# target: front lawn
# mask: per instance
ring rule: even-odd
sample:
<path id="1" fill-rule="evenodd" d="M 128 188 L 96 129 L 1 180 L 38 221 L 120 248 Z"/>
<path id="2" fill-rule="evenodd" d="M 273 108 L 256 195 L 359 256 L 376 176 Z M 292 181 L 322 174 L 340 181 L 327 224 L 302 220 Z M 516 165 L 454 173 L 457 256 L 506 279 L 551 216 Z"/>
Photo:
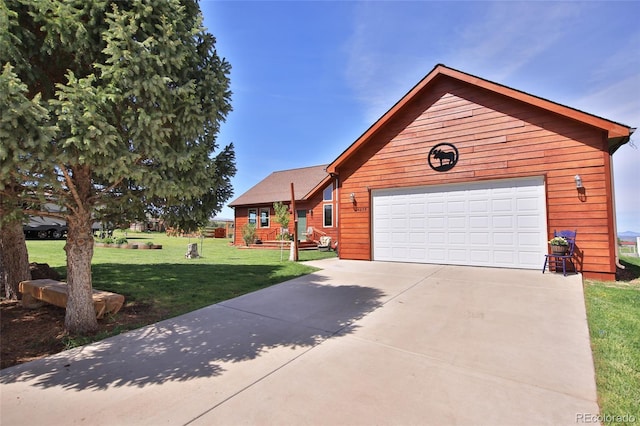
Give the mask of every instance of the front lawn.
<path id="1" fill-rule="evenodd" d="M 640 258 L 624 257 L 622 263 L 627 267 L 626 274 L 632 279 L 628 281 L 604 282 L 585 280 L 585 296 L 592 348 L 596 373 L 596 380 L 602 419 L 604 424 L 640 424 L 640 418 Z"/>
<path id="2" fill-rule="evenodd" d="M 316 269 L 300 263 L 288 261 L 289 251 L 244 249 L 228 245 L 230 240 L 209 238 L 202 240 L 195 238 L 171 237 L 158 233 L 127 233 L 128 242 L 142 244 L 151 241 L 164 247 L 160 250 L 120 249 L 95 246 L 92 267 L 94 288 L 118 293 L 124 295 L 128 304 L 134 303 L 149 305 L 165 319 L 307 274 Z M 66 276 L 66 259 L 64 249 L 65 240 L 27 240 L 30 262 L 47 263 L 63 275 Z M 300 251 L 300 261 L 319 259 L 336 256 L 334 252 Z M 197 259 L 185 259 L 188 242 L 197 243 L 201 257 Z M 124 235 L 117 231 L 116 236 Z"/>

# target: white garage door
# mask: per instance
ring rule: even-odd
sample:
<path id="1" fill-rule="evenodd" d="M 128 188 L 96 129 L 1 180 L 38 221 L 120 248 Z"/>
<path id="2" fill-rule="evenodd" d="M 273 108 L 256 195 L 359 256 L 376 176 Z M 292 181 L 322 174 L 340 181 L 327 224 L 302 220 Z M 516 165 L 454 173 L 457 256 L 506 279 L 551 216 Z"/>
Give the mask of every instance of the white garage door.
<path id="1" fill-rule="evenodd" d="M 373 191 L 373 260 L 483 266 L 535 269 L 541 268 L 546 250 L 546 213 L 543 178 L 534 178 L 400 189 L 379 190 Z"/>

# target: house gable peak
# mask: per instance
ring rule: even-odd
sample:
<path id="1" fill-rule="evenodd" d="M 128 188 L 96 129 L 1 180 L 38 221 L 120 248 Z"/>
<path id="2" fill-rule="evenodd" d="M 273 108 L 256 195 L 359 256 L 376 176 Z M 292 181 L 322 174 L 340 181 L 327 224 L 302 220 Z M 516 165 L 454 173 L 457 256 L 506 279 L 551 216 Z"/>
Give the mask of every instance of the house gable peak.
<path id="1" fill-rule="evenodd" d="M 436 79 L 443 77 L 451 78 L 534 106 L 605 131 L 609 140 L 609 150 L 611 154 L 621 146 L 629 141 L 630 136 L 634 130 L 628 126 L 618 123 L 569 107 L 484 79 L 446 66 L 442 64 L 438 64 L 406 94 L 398 101 L 327 167 L 327 172 L 331 174 L 337 174 L 340 166 L 349 159 L 411 101 L 430 87 Z"/>

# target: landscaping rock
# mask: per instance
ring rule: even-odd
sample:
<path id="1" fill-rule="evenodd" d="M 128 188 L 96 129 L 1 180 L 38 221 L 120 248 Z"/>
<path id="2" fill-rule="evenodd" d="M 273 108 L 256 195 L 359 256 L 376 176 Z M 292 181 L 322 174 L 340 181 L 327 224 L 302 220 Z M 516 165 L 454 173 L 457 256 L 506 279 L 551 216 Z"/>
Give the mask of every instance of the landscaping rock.
<path id="1" fill-rule="evenodd" d="M 198 253 L 197 244 L 198 243 L 190 243 L 189 245 L 188 243 L 187 253 L 186 251 L 185 257 L 189 259 L 195 258 L 199 258 L 200 257 Z"/>

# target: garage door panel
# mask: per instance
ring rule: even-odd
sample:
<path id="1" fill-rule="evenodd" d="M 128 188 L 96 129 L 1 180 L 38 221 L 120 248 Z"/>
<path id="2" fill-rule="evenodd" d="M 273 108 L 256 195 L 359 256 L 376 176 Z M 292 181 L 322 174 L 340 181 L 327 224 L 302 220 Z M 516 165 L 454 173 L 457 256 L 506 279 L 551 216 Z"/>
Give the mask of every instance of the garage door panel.
<path id="1" fill-rule="evenodd" d="M 392 189 L 373 192 L 373 245 L 374 259 L 379 260 L 524 268 L 537 269 L 546 251 L 546 208 L 544 200 L 544 186 L 542 178 L 510 180 L 405 189 Z"/>
<path id="2" fill-rule="evenodd" d="M 517 200 L 517 211 L 522 213 L 531 212 L 537 212 L 538 208 L 538 200 L 535 198 L 521 198 Z"/>
<path id="3" fill-rule="evenodd" d="M 445 254 L 445 250 L 443 249 L 429 248 L 427 250 L 427 258 L 432 260 L 431 264 L 432 263 L 442 263 L 446 260 Z"/>
<path id="4" fill-rule="evenodd" d="M 517 243 L 515 242 L 516 237 L 513 233 L 509 232 L 494 232 L 493 235 L 493 244 L 501 246 L 513 246 Z"/>
<path id="5" fill-rule="evenodd" d="M 391 227 L 393 231 L 399 233 L 405 231 L 407 226 L 407 219 L 404 217 L 395 217 L 391 219 Z"/>
<path id="6" fill-rule="evenodd" d="M 431 201 L 426 205 L 427 211 L 427 213 L 431 215 L 436 214 L 445 214 L 446 211 L 444 202 L 435 202 Z"/>
<path id="7" fill-rule="evenodd" d="M 513 229 L 514 225 L 514 220 L 513 216 L 498 215 L 494 215 L 492 218 L 492 224 L 494 229 Z"/>
<path id="8" fill-rule="evenodd" d="M 415 260 L 424 258 L 426 253 L 426 250 L 421 248 L 420 249 L 416 248 L 412 248 L 410 251 L 411 258 Z"/>
<path id="9" fill-rule="evenodd" d="M 530 252 L 522 251 L 518 253 L 519 257 L 518 260 L 520 264 L 527 265 L 531 264 L 534 265 L 539 265 L 536 267 L 539 267 L 540 259 L 540 254 L 537 252 Z"/>
<path id="10" fill-rule="evenodd" d="M 413 215 L 417 215 L 424 216 L 425 212 L 424 213 L 425 207 L 424 203 L 412 203 L 410 204 L 409 205 L 409 212 Z"/>
<path id="11" fill-rule="evenodd" d="M 394 203 L 391 207 L 391 213 L 393 216 L 397 216 L 404 217 L 407 207 L 407 205 L 403 203 L 397 202 L 399 203 Z"/>
<path id="12" fill-rule="evenodd" d="M 450 244 L 465 244 L 468 242 L 467 239 L 467 235 L 466 233 L 458 232 L 450 232 L 448 235 Z"/>
<path id="13" fill-rule="evenodd" d="M 445 228 L 445 218 L 443 217 L 429 217 L 427 220 L 427 225 L 430 230 L 434 230 L 443 229 Z"/>
<path id="14" fill-rule="evenodd" d="M 467 226 L 467 218 L 466 216 L 462 216 L 454 217 L 456 216 L 452 217 L 448 217 L 446 220 L 447 226 L 449 232 L 456 230 L 466 230 Z"/>
<path id="15" fill-rule="evenodd" d="M 472 213 L 485 213 L 489 211 L 489 205 L 488 200 L 480 199 L 470 199 L 468 202 L 468 211 Z"/>
<path id="16" fill-rule="evenodd" d="M 489 226 L 489 218 L 486 216 L 472 216 L 470 217 L 469 218 L 469 228 L 473 230 L 474 229 L 487 229 Z"/>
<path id="17" fill-rule="evenodd" d="M 464 201 L 450 201 L 446 203 L 447 210 L 446 211 L 447 214 L 465 213 L 467 209 L 467 203 Z"/>
<path id="18" fill-rule="evenodd" d="M 445 233 L 441 232 L 428 232 L 427 235 L 427 243 L 432 244 L 444 244 L 445 242 Z"/>
<path id="19" fill-rule="evenodd" d="M 410 227 L 413 231 L 414 229 L 418 230 L 423 230 L 426 226 L 426 221 L 424 217 L 422 216 L 412 216 L 410 219 Z"/>
<path id="20" fill-rule="evenodd" d="M 539 244 L 540 237 L 540 233 L 532 232 L 534 233 L 526 232 L 519 232 L 517 236 L 518 238 L 518 244 L 520 247 L 527 248 L 527 247 L 532 248 L 537 248 Z"/>
<path id="21" fill-rule="evenodd" d="M 466 249 L 449 249 L 448 251 L 447 249 L 449 259 L 453 262 L 460 264 L 462 264 L 466 261 L 468 257 L 468 253 Z"/>
<path id="22" fill-rule="evenodd" d="M 466 264 L 466 260 L 471 260 L 471 262 L 480 263 L 487 263 L 492 259 L 488 250 L 481 250 L 476 248 L 469 250 L 469 259 L 458 259 L 454 260 L 460 264 Z"/>
<path id="23" fill-rule="evenodd" d="M 472 245 L 488 245 L 489 243 L 490 234 L 486 232 L 473 232 L 469 234 L 469 243 Z"/>
<path id="24" fill-rule="evenodd" d="M 512 265 L 515 261 L 514 251 L 501 250 L 494 250 L 493 254 L 495 263 L 499 265 Z"/>
<path id="25" fill-rule="evenodd" d="M 420 232 L 411 232 L 409 235 L 409 241 L 411 245 L 418 244 L 423 245 L 426 243 L 425 234 Z"/>
<path id="26" fill-rule="evenodd" d="M 409 234 L 404 232 L 394 232 L 391 237 L 391 241 L 395 243 L 398 243 L 403 244 L 408 241 Z M 394 248 L 396 247 L 395 245 Z"/>
<path id="27" fill-rule="evenodd" d="M 393 247 L 392 251 L 391 251 L 393 256 L 395 257 L 402 258 L 407 258 L 408 256 L 407 257 L 408 252 L 406 248 L 400 247 Z"/>
<path id="28" fill-rule="evenodd" d="M 501 212 L 506 212 L 511 213 L 513 210 L 513 200 L 511 199 L 499 199 L 497 200 L 493 200 L 492 205 L 492 210 L 494 213 Z"/>
<path id="29" fill-rule="evenodd" d="M 539 229 L 541 224 L 541 220 L 538 216 L 530 215 L 517 215 L 517 225 L 519 229 Z"/>
<path id="30" fill-rule="evenodd" d="M 380 248 L 382 251 L 382 247 L 387 245 L 390 241 L 390 233 L 382 232 L 377 232 L 374 236 L 375 240 L 378 242 L 381 247 Z"/>

